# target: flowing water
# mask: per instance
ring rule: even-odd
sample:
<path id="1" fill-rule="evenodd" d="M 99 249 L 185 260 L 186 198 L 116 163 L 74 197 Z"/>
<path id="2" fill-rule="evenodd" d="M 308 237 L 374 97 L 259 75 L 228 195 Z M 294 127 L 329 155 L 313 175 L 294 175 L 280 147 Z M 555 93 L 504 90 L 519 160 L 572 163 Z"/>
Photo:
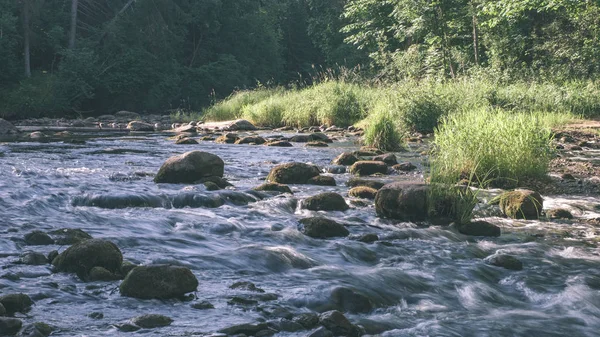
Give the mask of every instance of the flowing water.
<path id="1" fill-rule="evenodd" d="M 208 144 L 175 146 L 161 134 L 119 137 L 96 137 L 81 145 L 55 143 L 7 143 L 0 145 L 0 259 L 2 266 L 0 284 L 2 294 L 20 292 L 29 294 L 36 303 L 23 322 L 44 322 L 55 327 L 54 336 L 105 336 L 132 335 L 115 329 L 114 324 L 142 314 L 159 313 L 175 319 L 170 327 L 136 332 L 154 336 L 208 335 L 230 325 L 271 320 L 277 317 L 338 308 L 330 296 L 333 289 L 342 285 L 368 297 L 375 307 L 366 313 L 345 313 L 352 322 L 363 326 L 367 334 L 389 336 L 600 336 L 600 257 L 594 228 L 589 225 L 497 220 L 505 232 L 501 238 L 467 238 L 448 227 L 426 227 L 377 219 L 372 204 L 352 207 L 348 212 L 329 212 L 325 215 L 347 225 L 352 235 L 348 238 L 324 240 L 306 237 L 297 230 L 298 219 L 316 214 L 297 208 L 297 200 L 326 190 L 347 194 L 349 174 L 335 175 L 338 187 L 293 186 L 294 196 L 265 196 L 245 192 L 260 184 L 275 164 L 296 161 L 326 166 L 339 153 L 353 147 L 352 143 L 338 143 L 327 149 Z M 120 297 L 117 282 L 82 282 L 73 274 L 52 273 L 50 266 L 27 266 L 14 263 L 25 250 L 47 253 L 55 249 L 63 252 L 64 246 L 25 246 L 22 236 L 35 229 L 46 231 L 62 228 L 78 228 L 119 245 L 126 260 L 139 264 L 162 263 L 188 266 L 200 282 L 196 296 L 215 305 L 215 310 L 192 309 L 190 302 L 145 300 Z M 151 176 L 169 156 L 196 148 L 219 155 L 225 162 L 225 176 L 241 194 L 230 191 L 207 192 L 203 186 L 155 185 Z M 246 296 L 246 291 L 228 289 L 236 281 L 250 281 L 278 298 L 247 305 L 228 304 L 232 296 Z M 227 200 L 222 207 L 175 207 L 174 200 L 189 192 Z M 511 271 L 485 264 L 482 259 L 497 252 L 512 253 L 524 262 L 523 271 Z M 550 204 L 570 205 L 589 215 L 598 210 L 598 198 L 561 197 L 547 199 Z M 376 233 L 380 240 L 369 245 L 352 239 L 366 233 Z M 277 333 L 277 336 L 306 336 L 307 331 Z M 102 312 L 104 319 L 89 318 L 91 312 Z M 418 179 L 418 176 L 406 176 L 402 179 Z"/>

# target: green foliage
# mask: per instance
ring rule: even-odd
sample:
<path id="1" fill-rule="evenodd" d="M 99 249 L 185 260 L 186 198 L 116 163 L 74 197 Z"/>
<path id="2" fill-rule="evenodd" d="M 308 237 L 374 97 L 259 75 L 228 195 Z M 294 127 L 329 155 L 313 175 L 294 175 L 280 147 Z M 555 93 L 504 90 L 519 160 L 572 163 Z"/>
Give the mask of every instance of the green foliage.
<path id="1" fill-rule="evenodd" d="M 364 140 L 365 144 L 385 151 L 401 151 L 404 143 L 403 136 L 396 122 L 390 114 L 390 113 L 386 111 L 387 105 L 378 105 L 374 110 L 373 115 L 369 117 L 368 125 L 365 130 Z"/>
<path id="2" fill-rule="evenodd" d="M 270 89 L 264 88 L 259 88 L 254 90 L 249 90 L 239 91 L 234 93 L 226 99 L 223 100 L 213 105 L 206 109 L 204 116 L 205 119 L 211 121 L 224 121 L 237 119 L 241 117 L 245 106 L 256 104 L 278 93 L 282 92 L 281 88 Z"/>
<path id="3" fill-rule="evenodd" d="M 435 134 L 432 164 L 437 169 L 432 172 L 431 182 L 457 182 L 463 178 L 478 181 L 488 181 L 494 185 L 513 186 L 526 179 L 540 179 L 545 177 L 550 160 L 555 156 L 551 142 L 552 134 L 551 127 L 562 124 L 574 117 L 570 115 L 553 113 L 516 113 L 482 108 L 475 110 L 470 110 L 445 117 Z"/>

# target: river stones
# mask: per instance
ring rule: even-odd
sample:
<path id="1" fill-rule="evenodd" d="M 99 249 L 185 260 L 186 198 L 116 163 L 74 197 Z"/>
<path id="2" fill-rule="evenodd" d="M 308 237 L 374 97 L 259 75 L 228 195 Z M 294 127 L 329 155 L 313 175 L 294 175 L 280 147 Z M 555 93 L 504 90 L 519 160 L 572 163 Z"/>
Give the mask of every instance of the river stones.
<path id="1" fill-rule="evenodd" d="M 460 190 L 463 187 L 438 185 L 433 186 L 421 183 L 403 182 L 395 182 L 386 185 L 379 190 L 375 199 L 375 208 L 378 217 L 394 219 L 402 221 L 442 221 L 450 223 L 452 221 L 461 220 L 459 217 L 463 214 L 472 211 L 475 205 L 475 198 L 468 194 L 468 190 Z"/>
<path id="2" fill-rule="evenodd" d="M 552 219 L 573 219 L 573 215 L 572 214 L 569 210 L 560 208 L 556 208 L 546 211 L 546 214 L 547 218 Z"/>
<path id="3" fill-rule="evenodd" d="M 296 135 L 289 138 L 289 141 L 292 142 L 303 143 L 307 143 L 313 140 L 313 139 L 311 135 L 305 135 L 299 134 L 301 135 Z"/>
<path id="4" fill-rule="evenodd" d="M 28 251 L 23 253 L 20 257 L 19 261 L 21 264 L 30 265 L 43 265 L 48 264 L 48 260 L 46 256 L 43 254 L 38 252 Z"/>
<path id="5" fill-rule="evenodd" d="M 323 238 L 341 237 L 345 237 L 349 235 L 349 232 L 344 225 L 340 224 L 333 220 L 328 219 L 323 217 L 311 217 L 309 218 L 304 218 L 299 221 L 303 226 L 302 233 L 310 237 L 325 239 Z"/>
<path id="6" fill-rule="evenodd" d="M 255 136 L 248 136 L 239 139 L 235 141 L 235 144 L 248 144 L 261 145 L 265 143 L 266 143 L 266 141 L 263 137 Z"/>
<path id="7" fill-rule="evenodd" d="M 153 180 L 157 183 L 193 183 L 203 178 L 213 176 L 222 177 L 224 172 L 224 163 L 222 159 L 215 155 L 210 153 L 199 151 L 192 151 L 180 155 L 169 158 L 161 167 Z"/>
<path id="8" fill-rule="evenodd" d="M 333 142 L 326 134 L 319 132 L 315 132 L 311 134 L 311 140 L 314 141 L 318 141 L 326 143 L 333 143 Z"/>
<path id="9" fill-rule="evenodd" d="M 22 321 L 20 319 L 14 318 L 0 317 L 0 336 L 12 336 L 17 334 L 21 329 L 22 325 Z"/>
<path id="10" fill-rule="evenodd" d="M 334 336 L 332 332 L 321 326 L 307 335 L 307 337 L 332 337 Z"/>
<path id="11" fill-rule="evenodd" d="M 247 120 L 243 119 L 239 119 L 232 122 L 227 126 L 225 128 L 226 130 L 233 131 L 252 131 L 257 130 L 257 127 Z"/>
<path id="12" fill-rule="evenodd" d="M 83 280 L 87 280 L 90 272 L 94 267 L 101 267 L 112 273 L 118 272 L 122 264 L 123 260 L 122 254 L 119 248 L 113 243 L 109 241 L 97 239 L 92 239 L 81 242 L 70 247 L 58 256 L 52 263 L 58 272 L 69 272 L 76 273 Z"/>
<path id="13" fill-rule="evenodd" d="M 336 182 L 334 178 L 330 176 L 324 176 L 321 175 L 310 178 L 307 182 L 307 184 L 311 185 L 326 186 L 337 186 Z"/>
<path id="14" fill-rule="evenodd" d="M 254 188 L 255 191 L 271 191 L 285 193 L 293 194 L 293 193 L 289 186 L 283 184 L 267 182 L 259 186 Z"/>
<path id="15" fill-rule="evenodd" d="M 473 236 L 480 236 L 499 237 L 501 234 L 501 229 L 497 226 L 485 221 L 475 221 L 464 224 L 458 226 L 458 230 L 461 234 Z"/>
<path id="16" fill-rule="evenodd" d="M 226 144 L 232 144 L 236 143 L 239 139 L 239 137 L 237 134 L 233 133 L 228 133 L 226 134 L 221 136 L 215 139 L 215 143 Z"/>
<path id="17" fill-rule="evenodd" d="M 105 282 L 118 280 L 119 278 L 116 274 L 111 272 L 105 268 L 96 266 L 92 268 L 88 274 L 88 275 L 86 280 L 90 282 L 99 281 L 103 281 Z"/>
<path id="18" fill-rule="evenodd" d="M 14 294 L 7 294 L 0 297 L 0 303 L 4 308 L 7 315 L 11 316 L 18 312 L 19 313 L 25 313 L 29 311 L 31 307 L 34 303 L 28 295 L 20 293 L 16 293 Z"/>
<path id="19" fill-rule="evenodd" d="M 336 310 L 323 312 L 319 317 L 319 323 L 328 330 L 332 332 L 336 336 L 357 337 L 361 335 L 361 332 L 359 328 L 351 323 L 342 313 Z"/>
<path id="20" fill-rule="evenodd" d="M 310 197 L 306 199 L 302 202 L 302 208 L 314 211 L 345 211 L 349 209 L 349 207 L 346 202 L 344 198 L 339 194 L 332 192 L 326 192 Z"/>
<path id="21" fill-rule="evenodd" d="M 173 319 L 163 315 L 155 314 L 145 314 L 131 319 L 131 323 L 141 328 L 147 329 L 151 329 L 168 326 L 173 322 Z"/>
<path id="22" fill-rule="evenodd" d="M 326 147 L 330 146 L 326 143 L 322 141 L 313 141 L 309 142 L 304 146 L 309 147 Z"/>
<path id="23" fill-rule="evenodd" d="M 4 119 L 0 118 L 0 138 L 2 138 L 11 137 L 16 135 L 20 133 L 19 132 L 18 128 L 13 125 L 13 124 L 9 122 Z"/>
<path id="24" fill-rule="evenodd" d="M 411 163 L 409 162 L 405 162 L 403 163 L 397 164 L 392 166 L 393 169 L 397 171 L 405 172 L 409 172 L 415 170 L 417 167 Z"/>
<path id="25" fill-rule="evenodd" d="M 497 197 L 501 211 L 507 217 L 515 219 L 528 219 L 526 220 L 538 219 L 543 209 L 543 199 L 539 193 L 530 190 L 520 189 L 517 190 L 506 192 Z"/>
<path id="26" fill-rule="evenodd" d="M 306 329 L 311 329 L 318 325 L 319 321 L 319 317 L 317 314 L 313 313 L 303 313 L 293 317 L 292 321 L 293 321 L 300 324 Z"/>
<path id="27" fill-rule="evenodd" d="M 345 166 L 341 165 L 331 165 L 333 166 L 328 166 L 326 169 L 327 173 L 334 174 L 342 174 L 346 173 L 347 170 Z"/>
<path id="28" fill-rule="evenodd" d="M 209 182 L 214 184 L 220 188 L 220 189 L 224 189 L 233 185 L 225 179 L 221 177 L 217 176 L 210 176 L 208 177 L 202 178 L 196 182 L 199 182 L 197 183 L 205 184 Z"/>
<path id="29" fill-rule="evenodd" d="M 248 323 L 236 325 L 226 328 L 219 330 L 219 332 L 231 336 L 243 334 L 249 336 L 254 336 L 260 332 L 268 329 L 268 325 L 265 323 Z"/>
<path id="30" fill-rule="evenodd" d="M 179 266 L 163 265 L 149 265 L 147 266 L 139 266 L 130 271 L 120 286 L 120 292 L 122 296 L 144 299 L 165 299 L 181 297 L 187 293 L 196 291 L 199 282 L 189 268 Z"/>
<path id="31" fill-rule="evenodd" d="M 306 184 L 310 178 L 321 175 L 318 166 L 306 164 L 304 163 L 292 162 L 276 166 L 271 170 L 267 178 L 267 181 L 283 184 Z"/>
<path id="32" fill-rule="evenodd" d="M 513 270 L 518 271 L 523 269 L 523 263 L 519 260 L 511 255 L 503 254 L 495 254 L 486 258 L 484 261 L 486 264 L 501 267 L 509 270 Z"/>
<path id="33" fill-rule="evenodd" d="M 356 156 L 351 152 L 345 152 L 337 156 L 332 162 L 332 164 L 337 165 L 349 166 L 359 161 L 359 158 Z"/>
<path id="34" fill-rule="evenodd" d="M 31 245 L 50 245 L 54 244 L 54 239 L 53 239 L 46 233 L 42 231 L 36 230 L 29 233 L 24 236 L 25 242 L 26 244 Z"/>
<path id="35" fill-rule="evenodd" d="M 52 333 L 54 329 L 48 325 L 44 323 L 40 322 L 35 323 L 26 325 L 19 333 L 16 337 L 47 337 Z"/>
<path id="36" fill-rule="evenodd" d="M 188 137 L 184 137 L 179 139 L 175 142 L 175 144 L 180 145 L 194 145 L 199 144 L 195 139 Z"/>
<path id="37" fill-rule="evenodd" d="M 379 161 L 383 162 L 389 166 L 392 166 L 398 164 L 397 159 L 395 155 L 391 153 L 387 153 L 389 154 L 385 154 L 373 157 L 372 161 L 373 160 L 375 161 Z"/>
<path id="38" fill-rule="evenodd" d="M 376 180 L 362 179 L 354 177 L 350 178 L 346 184 L 347 186 L 352 187 L 364 186 L 372 188 L 376 190 L 378 190 L 382 188 L 385 184 L 384 182 L 378 181 Z"/>
<path id="39" fill-rule="evenodd" d="M 274 141 L 270 141 L 264 144 L 264 145 L 274 147 L 293 147 L 293 144 L 289 143 L 291 142 L 281 140 L 278 140 Z"/>
<path id="40" fill-rule="evenodd" d="M 331 293 L 331 299 L 333 303 L 337 308 L 337 309 L 345 312 L 356 313 L 366 313 L 372 311 L 374 307 L 370 299 L 364 295 L 353 290 L 345 287 L 338 287 L 333 289 Z"/>
<path id="41" fill-rule="evenodd" d="M 360 186 L 352 188 L 349 192 L 348 191 L 349 196 L 358 198 L 374 200 L 377 193 L 377 190 L 373 188 L 365 186 Z"/>
<path id="42" fill-rule="evenodd" d="M 359 161 L 355 163 L 350 167 L 350 173 L 355 175 L 364 176 L 372 175 L 377 173 L 382 174 L 387 174 L 388 170 L 388 166 L 384 162 L 378 161 Z"/>
<path id="43" fill-rule="evenodd" d="M 80 229 L 65 228 L 52 231 L 48 233 L 53 239 L 57 245 L 71 245 L 91 239 L 92 239 L 92 236 Z"/>
<path id="44" fill-rule="evenodd" d="M 128 130 L 140 132 L 150 132 L 154 131 L 154 125 L 152 124 L 140 121 L 132 121 L 128 123 L 127 128 Z"/>

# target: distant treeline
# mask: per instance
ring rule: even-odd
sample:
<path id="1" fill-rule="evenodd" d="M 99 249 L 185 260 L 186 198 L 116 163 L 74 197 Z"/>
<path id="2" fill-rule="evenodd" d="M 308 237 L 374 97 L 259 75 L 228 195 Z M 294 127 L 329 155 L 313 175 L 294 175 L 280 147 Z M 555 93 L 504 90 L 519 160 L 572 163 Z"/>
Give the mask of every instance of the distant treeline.
<path id="1" fill-rule="evenodd" d="M 322 73 L 335 75 L 338 69 L 353 69 L 366 79 L 393 81 L 403 78 L 428 78 L 449 79 L 467 76 L 484 76 L 507 80 L 529 78 L 544 81 L 557 81 L 596 78 L 600 72 L 600 3 L 595 0 L 238 0 L 0 0 L 0 116 L 15 118 L 46 116 L 85 116 L 124 110 L 153 113 L 162 113 L 169 110 L 199 110 L 239 89 L 276 85 L 302 85 L 310 83 Z"/>

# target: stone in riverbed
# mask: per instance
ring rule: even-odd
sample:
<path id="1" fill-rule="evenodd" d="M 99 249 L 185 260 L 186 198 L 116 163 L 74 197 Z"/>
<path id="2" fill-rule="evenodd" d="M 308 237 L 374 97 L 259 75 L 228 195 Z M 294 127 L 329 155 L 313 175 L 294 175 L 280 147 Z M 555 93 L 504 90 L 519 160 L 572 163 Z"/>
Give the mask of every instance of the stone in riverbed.
<path id="1" fill-rule="evenodd" d="M 59 272 L 70 272 L 75 273 L 83 280 L 87 280 L 90 272 L 94 267 L 101 267 L 112 273 L 116 273 L 121 267 L 123 260 L 122 254 L 119 248 L 113 243 L 109 241 L 97 239 L 86 240 L 70 247 L 58 256 L 52 263 Z"/>
<path id="2" fill-rule="evenodd" d="M 87 281 L 91 282 L 98 281 L 105 281 L 105 282 L 118 280 L 120 278 L 114 273 L 113 273 L 102 267 L 93 267 L 90 271 L 87 278 Z"/>
<path id="3" fill-rule="evenodd" d="M 332 290 L 331 299 L 337 309 L 345 312 L 356 313 L 366 313 L 372 311 L 374 307 L 370 299 L 367 297 L 351 289 L 344 287 L 338 287 Z"/>
<path id="4" fill-rule="evenodd" d="M 474 221 L 464 224 L 458 226 L 458 230 L 461 234 L 473 236 L 480 236 L 499 237 L 501 234 L 501 228 L 485 221 Z"/>
<path id="5" fill-rule="evenodd" d="M 309 147 L 326 147 L 330 146 L 326 143 L 322 141 L 313 141 L 309 142 L 304 146 Z"/>
<path id="6" fill-rule="evenodd" d="M 91 239 L 92 239 L 92 236 L 80 229 L 63 228 L 63 229 L 54 230 L 48 233 L 54 240 L 57 245 L 71 245 Z"/>
<path id="7" fill-rule="evenodd" d="M 249 144 L 262 145 L 262 144 L 266 143 L 266 141 L 263 137 L 255 136 L 248 136 L 238 139 L 239 140 L 235 141 L 235 144 Z"/>
<path id="8" fill-rule="evenodd" d="M 415 170 L 417 167 L 411 163 L 409 162 L 404 162 L 406 163 L 401 163 L 393 166 L 392 168 L 397 171 L 407 172 Z"/>
<path id="9" fill-rule="evenodd" d="M 215 155 L 210 153 L 199 151 L 192 151 L 180 155 L 169 158 L 161 167 L 153 180 L 157 183 L 193 183 L 207 177 L 213 176 L 222 177 L 224 172 L 224 163 L 222 159 Z"/>
<path id="10" fill-rule="evenodd" d="M 306 199 L 302 202 L 302 208 L 314 211 L 345 211 L 349 209 L 349 207 L 346 202 L 344 198 L 339 194 L 332 192 L 326 192 L 310 197 Z"/>
<path id="11" fill-rule="evenodd" d="M 389 166 L 393 166 L 397 164 L 398 164 L 397 159 L 395 155 L 391 153 L 387 153 L 389 154 L 378 155 L 380 156 L 376 156 L 372 159 L 375 161 L 379 161 L 383 162 Z"/>
<path id="12" fill-rule="evenodd" d="M 265 323 L 258 323 L 256 324 L 249 323 L 243 324 L 236 325 L 226 328 L 219 330 L 220 333 L 224 333 L 231 336 L 242 334 L 250 336 L 255 336 L 255 334 L 261 331 L 268 329 L 268 325 Z"/>
<path id="13" fill-rule="evenodd" d="M 165 299 L 181 297 L 187 293 L 196 291 L 199 282 L 189 268 L 179 266 L 163 265 L 149 265 L 147 266 L 138 266 L 131 271 L 120 285 L 120 291 L 122 296 L 144 299 Z"/>
<path id="14" fill-rule="evenodd" d="M 303 226 L 302 233 L 310 237 L 317 238 L 347 237 L 349 233 L 345 226 L 334 221 L 326 218 L 320 217 L 312 217 L 310 218 L 304 218 L 299 221 Z"/>
<path id="15" fill-rule="evenodd" d="M 226 144 L 232 144 L 236 143 L 239 139 L 239 137 L 237 134 L 233 133 L 228 133 L 226 134 L 221 136 L 215 139 L 215 143 Z"/>
<path id="16" fill-rule="evenodd" d="M 273 191 L 277 192 L 293 194 L 293 193 L 289 186 L 283 184 L 275 183 L 270 183 L 268 182 L 254 188 L 255 191 Z"/>
<path id="17" fill-rule="evenodd" d="M 271 170 L 267 178 L 267 181 L 283 184 L 306 184 L 310 178 L 321 175 L 318 166 L 302 163 L 292 162 L 276 166 Z"/>
<path id="18" fill-rule="evenodd" d="M 376 189 L 364 186 L 359 186 L 353 188 L 348 192 L 349 196 L 358 198 L 374 200 L 377 193 Z"/>
<path id="19" fill-rule="evenodd" d="M 195 140 L 195 139 L 187 137 L 183 137 L 183 138 L 178 139 L 175 144 L 180 145 L 195 145 L 199 143 Z"/>
<path id="20" fill-rule="evenodd" d="M 246 120 L 242 119 L 238 119 L 238 120 L 233 121 L 230 125 L 226 127 L 227 130 L 232 131 L 252 131 L 257 130 L 257 127 L 250 122 Z"/>
<path id="21" fill-rule="evenodd" d="M 147 123 L 140 121 L 132 121 L 128 123 L 127 128 L 128 129 L 132 131 L 143 132 L 150 132 L 154 131 L 154 125 L 149 123 Z"/>
<path id="22" fill-rule="evenodd" d="M 142 328 L 147 329 L 151 329 L 161 327 L 169 326 L 174 320 L 164 315 L 154 314 L 146 314 L 141 316 L 136 317 L 131 320 L 132 323 Z"/>
<path id="23" fill-rule="evenodd" d="M 26 244 L 31 245 L 50 245 L 54 244 L 54 240 L 46 233 L 38 230 L 35 230 L 25 235 L 24 239 L 25 239 Z"/>
<path id="24" fill-rule="evenodd" d="M 324 176 L 320 175 L 309 179 L 306 183 L 310 185 L 327 186 L 337 186 L 336 182 L 334 178 L 330 176 Z"/>
<path id="25" fill-rule="evenodd" d="M 569 210 L 560 208 L 554 208 L 556 209 L 551 209 L 547 211 L 546 212 L 546 216 L 551 219 L 573 219 L 573 215 L 572 214 Z"/>
<path id="26" fill-rule="evenodd" d="M 495 254 L 486 258 L 484 261 L 487 264 L 504 268 L 506 269 L 518 271 L 523 269 L 523 263 L 519 260 L 511 255 L 503 254 Z"/>
<path id="27" fill-rule="evenodd" d="M 334 336 L 333 333 L 324 327 L 320 327 L 318 328 L 307 335 L 307 337 L 332 337 Z"/>
<path id="28" fill-rule="evenodd" d="M 290 142 L 286 141 L 270 141 L 266 143 L 263 145 L 274 147 L 293 147 L 293 146 Z"/>
<path id="29" fill-rule="evenodd" d="M 503 193 L 497 199 L 502 213 L 508 217 L 515 219 L 521 219 L 534 220 L 539 218 L 543 209 L 543 199 L 539 193 L 530 190 L 526 190 L 516 190 Z"/>
<path id="30" fill-rule="evenodd" d="M 292 320 L 293 321 L 300 324 L 306 329 L 311 329 L 315 327 L 319 322 L 319 317 L 317 314 L 311 313 L 303 313 L 294 317 Z"/>
<path id="31" fill-rule="evenodd" d="M 22 321 L 20 319 L 14 318 L 0 317 L 0 336 L 12 336 L 17 334 L 21 329 L 22 325 Z"/>
<path id="32" fill-rule="evenodd" d="M 7 121 L 4 119 L 0 118 L 0 138 L 11 137 L 19 134 L 20 133 L 17 127 L 16 127 L 11 123 Z"/>
<path id="33" fill-rule="evenodd" d="M 332 164 L 336 165 L 340 165 L 347 166 L 352 165 L 358 161 L 359 161 L 359 158 L 352 153 L 350 152 L 345 152 L 343 153 L 342 153 L 332 161 Z"/>
<path id="34" fill-rule="evenodd" d="M 327 173 L 336 174 L 343 174 L 347 171 L 345 166 L 341 165 L 335 165 L 327 167 Z"/>
<path id="35" fill-rule="evenodd" d="M 336 336 L 357 337 L 361 335 L 361 332 L 359 328 L 352 324 L 350 322 L 342 313 L 336 310 L 323 313 L 319 316 L 319 321 L 321 325 L 330 331 Z"/>
<path id="36" fill-rule="evenodd" d="M 201 301 L 199 302 L 194 303 L 190 306 L 194 309 L 201 310 L 215 309 L 214 305 L 207 301 Z"/>
<path id="37" fill-rule="evenodd" d="M 385 183 L 380 181 L 356 178 L 352 177 L 354 178 L 349 179 L 346 185 L 350 187 L 366 186 L 374 189 L 377 190 L 381 189 L 385 184 Z"/>
<path id="38" fill-rule="evenodd" d="M 26 325 L 19 333 L 16 337 L 46 337 L 50 335 L 54 329 L 48 325 L 44 323 L 40 322 L 35 323 Z"/>
<path id="39" fill-rule="evenodd" d="M 378 161 L 359 161 L 355 163 L 350 167 L 350 173 L 355 175 L 364 176 L 372 175 L 377 173 L 382 174 L 387 174 L 388 170 L 388 166 L 384 162 Z"/>
<path id="40" fill-rule="evenodd" d="M 11 316 L 18 312 L 21 313 L 25 313 L 29 311 L 31 307 L 34 303 L 28 295 L 20 293 L 16 293 L 14 294 L 10 294 L 4 295 L 0 297 L 0 303 L 5 309 L 7 315 Z"/>
<path id="41" fill-rule="evenodd" d="M 29 251 L 23 253 L 20 258 L 20 263 L 27 265 L 43 265 L 48 264 L 48 260 L 46 256 L 44 254 L 37 252 Z"/>

